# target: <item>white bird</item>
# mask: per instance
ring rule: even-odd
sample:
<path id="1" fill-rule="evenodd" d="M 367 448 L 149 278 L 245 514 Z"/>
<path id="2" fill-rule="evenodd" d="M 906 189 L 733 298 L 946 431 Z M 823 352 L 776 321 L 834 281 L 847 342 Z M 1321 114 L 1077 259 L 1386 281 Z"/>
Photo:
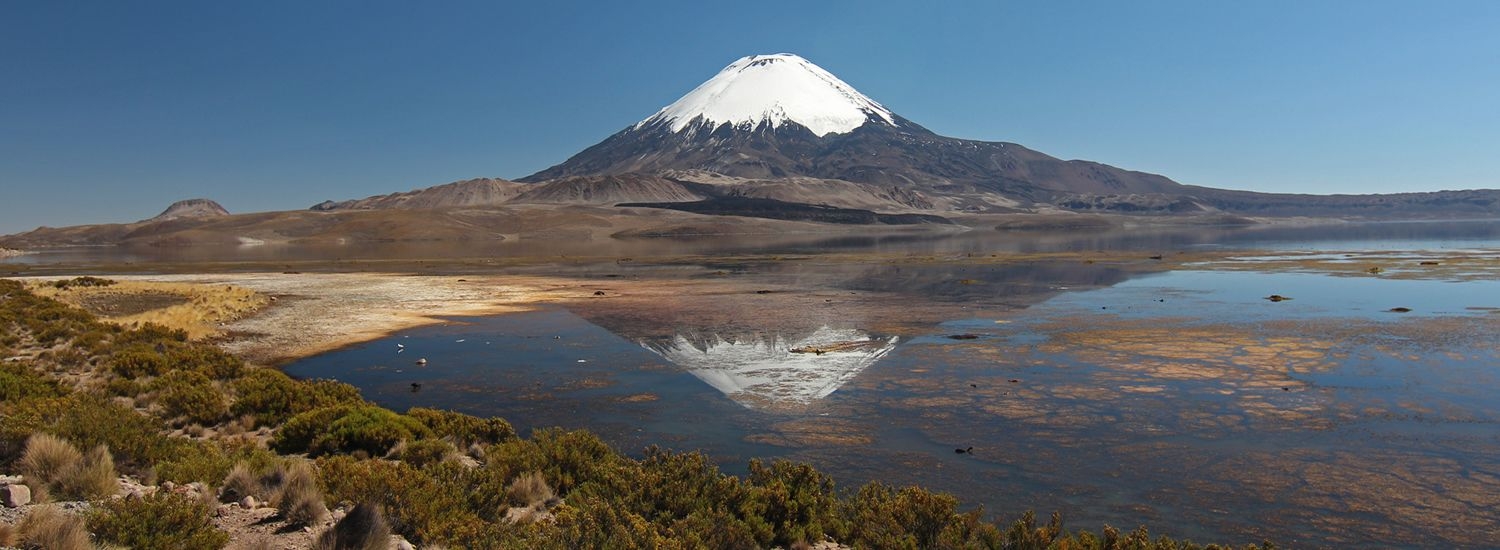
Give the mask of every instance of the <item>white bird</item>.
<path id="1" fill-rule="evenodd" d="M 427 360 L 425 358 L 421 358 L 416 361 L 416 364 L 420 365 L 424 365 L 427 364 Z"/>

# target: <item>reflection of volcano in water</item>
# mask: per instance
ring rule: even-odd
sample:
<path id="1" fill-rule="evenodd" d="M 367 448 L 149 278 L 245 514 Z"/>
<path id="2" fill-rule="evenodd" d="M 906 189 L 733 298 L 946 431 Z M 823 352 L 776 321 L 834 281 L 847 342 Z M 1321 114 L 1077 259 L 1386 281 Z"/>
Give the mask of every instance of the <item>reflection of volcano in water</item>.
<path id="1" fill-rule="evenodd" d="M 659 354 L 743 405 L 754 408 L 801 407 L 828 395 L 894 348 L 899 338 L 876 339 L 861 331 L 850 329 L 834 329 L 824 326 L 795 342 L 781 335 L 743 340 L 738 339 L 726 340 L 718 335 L 692 339 L 680 334 L 667 342 L 642 342 L 644 348 Z"/>

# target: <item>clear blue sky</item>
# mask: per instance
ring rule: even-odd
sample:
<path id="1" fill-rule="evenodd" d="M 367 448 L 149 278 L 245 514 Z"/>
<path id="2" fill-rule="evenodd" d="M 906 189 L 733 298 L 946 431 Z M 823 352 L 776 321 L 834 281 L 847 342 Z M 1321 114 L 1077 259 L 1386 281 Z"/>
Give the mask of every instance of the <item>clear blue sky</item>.
<path id="1" fill-rule="evenodd" d="M 593 3 L 398 2 L 153 2 L 12 0 L 0 3 L 0 233 L 83 223 L 132 221 L 153 216 L 175 199 L 207 196 L 236 212 L 300 209 L 325 199 L 356 198 L 482 176 L 517 178 L 554 164 L 668 104 L 739 56 L 790 51 L 810 59 L 903 116 L 954 137 L 1016 142 L 1062 158 L 1082 158 L 1166 175 L 1183 183 L 1278 192 L 1353 193 L 1500 187 L 1500 1 L 1336 1 L 958 2 L 747 2 Z"/>

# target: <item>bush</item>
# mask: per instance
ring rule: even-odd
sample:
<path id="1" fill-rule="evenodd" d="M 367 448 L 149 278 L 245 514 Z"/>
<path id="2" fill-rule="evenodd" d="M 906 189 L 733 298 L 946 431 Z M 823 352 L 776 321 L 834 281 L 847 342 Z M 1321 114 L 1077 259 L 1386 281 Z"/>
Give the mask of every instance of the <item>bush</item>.
<path id="1" fill-rule="evenodd" d="M 317 550 L 386 550 L 389 546 L 391 531 L 378 507 L 368 503 L 359 503 L 331 528 L 318 537 L 313 547 Z"/>
<path id="2" fill-rule="evenodd" d="M 151 376 L 159 376 L 168 371 L 170 365 L 165 355 L 145 344 L 133 344 L 117 349 L 106 359 L 106 363 L 110 365 L 111 371 L 118 376 L 133 380 L 137 378 Z"/>
<path id="3" fill-rule="evenodd" d="M 402 461 L 420 468 L 430 464 L 440 463 L 452 457 L 457 456 L 458 452 L 454 446 L 446 441 L 437 439 L 426 439 L 414 441 L 403 441 L 392 450 L 392 454 Z"/>
<path id="4" fill-rule="evenodd" d="M 275 426 L 287 421 L 292 416 L 315 409 L 337 405 L 363 403 L 357 389 L 347 384 L 324 380 L 301 381 L 293 379 L 278 370 L 264 368 L 248 369 L 242 376 L 231 383 L 236 399 L 230 410 L 236 415 L 254 415 L 258 425 Z"/>
<path id="5" fill-rule="evenodd" d="M 429 437 L 432 432 L 418 421 L 376 406 L 366 404 L 329 407 L 306 412 L 293 417 L 282 427 L 273 443 L 274 448 L 283 453 L 306 452 L 313 456 L 334 453 L 348 453 L 362 451 L 370 456 L 384 456 L 400 441 Z"/>
<path id="6" fill-rule="evenodd" d="M 470 508 L 469 495 L 482 491 L 473 482 L 474 470 L 449 463 L 442 463 L 420 470 L 406 463 L 375 460 L 356 460 L 348 456 L 335 456 L 319 459 L 321 478 L 327 488 L 329 497 L 336 500 L 377 504 L 389 513 L 392 529 L 414 543 L 425 545 L 443 543 L 463 547 L 494 547 L 502 526 L 485 521 Z"/>
<path id="7" fill-rule="evenodd" d="M 71 279 L 66 279 L 54 281 L 51 284 L 53 287 L 64 290 L 77 287 L 81 288 L 96 287 L 103 287 L 117 284 L 115 280 L 94 277 L 90 276 L 82 276 Z"/>
<path id="8" fill-rule="evenodd" d="M 162 407 L 163 416 L 168 419 L 184 417 L 187 421 L 205 424 L 216 424 L 224 419 L 229 413 L 229 406 L 223 394 L 208 377 L 197 371 L 180 370 L 171 372 L 157 379 L 153 385 L 159 392 L 157 401 Z"/>
<path id="9" fill-rule="evenodd" d="M 163 434 L 157 421 L 101 396 L 79 393 L 75 393 L 59 398 L 26 400 L 10 410 L 5 422 L 0 424 L 0 440 L 8 450 L 14 441 L 21 441 L 31 434 L 40 432 L 51 433 L 82 446 L 106 445 L 115 453 L 114 458 L 130 472 L 142 473 L 158 461 L 169 459 L 185 445 L 192 443 L 186 440 L 170 438 Z"/>
<path id="10" fill-rule="evenodd" d="M 22 399 L 56 397 L 62 396 L 65 392 L 56 380 L 47 377 L 37 371 L 29 364 L 14 362 L 0 363 L 0 402 L 13 403 Z"/>
<path id="11" fill-rule="evenodd" d="M 214 527 L 211 521 L 212 507 L 196 498 L 160 491 L 139 499 L 113 499 L 103 502 L 91 516 L 89 523 L 101 540 L 135 549 L 186 550 L 216 550 L 225 546 L 230 536 Z"/>
<path id="12" fill-rule="evenodd" d="M 21 521 L 18 526 L 19 538 L 24 548 L 37 548 L 49 550 L 91 550 L 92 546 L 83 519 L 60 510 L 54 506 L 36 506 Z"/>
<path id="13" fill-rule="evenodd" d="M 214 441 L 203 441 L 174 439 L 176 449 L 171 457 L 156 463 L 155 468 L 159 481 L 171 481 L 179 483 L 202 482 L 207 486 L 213 486 L 221 482 L 237 463 L 252 464 L 266 469 L 277 460 L 276 455 L 252 442 L 225 445 Z"/>
<path id="14" fill-rule="evenodd" d="M 296 460 L 286 465 L 281 474 L 281 483 L 272 500 L 284 520 L 293 525 L 313 525 L 323 520 L 328 513 L 323 500 L 323 496 L 318 486 L 316 474 L 312 463 L 304 460 Z"/>
<path id="15" fill-rule="evenodd" d="M 245 365 L 243 360 L 212 345 L 196 343 L 188 343 L 169 347 L 166 356 L 168 363 L 178 370 L 185 370 L 197 372 L 213 380 L 230 380 L 240 376 L 245 372 Z"/>
<path id="16" fill-rule="evenodd" d="M 511 425 L 503 419 L 499 418 L 482 419 L 471 415 L 450 411 L 416 407 L 408 410 L 406 415 L 417 420 L 426 426 L 439 437 L 451 438 L 461 447 L 467 447 L 475 443 L 487 445 L 494 444 L 514 439 L 516 435 Z"/>
<path id="17" fill-rule="evenodd" d="M 934 548 L 945 528 L 954 522 L 958 502 L 950 495 L 934 493 L 913 486 L 898 491 L 877 482 L 865 486 L 844 506 L 849 530 L 843 541 L 858 546 L 899 549 Z M 991 527 L 994 537 L 998 538 L 999 532 Z"/>
<path id="18" fill-rule="evenodd" d="M 808 465 L 777 460 L 767 466 L 758 460 L 752 460 L 749 465 L 750 497 L 743 515 L 752 520 L 761 519 L 775 533 L 771 543 L 786 546 L 800 542 L 823 540 L 824 535 L 837 533 L 840 526 L 833 480 Z"/>

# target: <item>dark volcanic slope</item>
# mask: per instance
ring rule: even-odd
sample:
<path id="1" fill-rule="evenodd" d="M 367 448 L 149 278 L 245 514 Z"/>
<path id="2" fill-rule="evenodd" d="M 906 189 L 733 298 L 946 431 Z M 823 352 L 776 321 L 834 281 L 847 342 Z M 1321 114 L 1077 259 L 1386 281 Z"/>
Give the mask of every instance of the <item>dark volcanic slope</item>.
<path id="1" fill-rule="evenodd" d="M 704 170 L 741 178 L 770 179 L 797 176 L 833 179 L 880 185 L 898 185 L 950 191 L 983 190 L 1034 200 L 1048 199 L 1055 191 L 1085 193 L 1145 193 L 1178 192 L 1182 186 L 1164 177 L 1085 161 L 1064 161 L 1015 144 L 964 140 L 941 136 L 897 116 L 897 125 L 865 124 L 846 134 L 831 133 L 820 138 L 798 124 L 784 124 L 776 128 L 765 125 L 749 130 L 724 124 L 710 130 L 673 132 L 668 124 L 659 123 L 640 128 L 629 127 L 556 166 L 518 180 L 532 183 L 567 176 L 637 172 L 656 173 L 671 170 Z"/>

